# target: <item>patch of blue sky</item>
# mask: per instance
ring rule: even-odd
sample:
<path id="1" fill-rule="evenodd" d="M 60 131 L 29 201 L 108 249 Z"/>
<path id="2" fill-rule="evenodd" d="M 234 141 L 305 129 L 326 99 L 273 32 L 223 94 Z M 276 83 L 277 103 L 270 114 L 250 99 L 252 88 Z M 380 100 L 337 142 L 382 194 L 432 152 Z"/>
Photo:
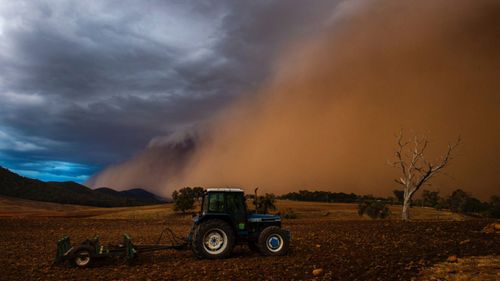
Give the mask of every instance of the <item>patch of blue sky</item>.
<path id="1" fill-rule="evenodd" d="M 13 162 L 0 160 L 0 164 L 16 173 L 26 177 L 38 179 L 44 181 L 72 181 L 80 183 L 84 183 L 88 178 L 96 172 L 100 168 L 95 166 L 79 163 L 60 161 L 46 160 L 23 162 Z"/>

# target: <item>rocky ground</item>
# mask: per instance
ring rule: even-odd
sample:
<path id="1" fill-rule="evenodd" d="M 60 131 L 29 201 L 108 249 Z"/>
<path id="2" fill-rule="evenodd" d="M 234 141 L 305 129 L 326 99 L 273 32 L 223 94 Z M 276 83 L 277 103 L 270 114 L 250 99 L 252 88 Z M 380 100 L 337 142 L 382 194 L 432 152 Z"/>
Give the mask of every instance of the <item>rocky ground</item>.
<path id="1" fill-rule="evenodd" d="M 431 280 L 470 281 L 493 281 L 500 280 L 500 256 L 475 256 L 459 258 L 451 256 L 444 262 L 438 263 L 421 271 L 419 278 L 421 280 Z"/>
<path id="2" fill-rule="evenodd" d="M 155 219 L 139 220 L 117 219 L 113 220 L 65 218 L 0 218 L 0 259 L 1 269 L 0 280 L 312 280 L 410 280 L 414 278 L 424 278 L 422 272 L 436 264 L 446 261 L 451 255 L 460 259 L 471 256 L 500 256 L 500 236 L 496 233 L 485 233 L 480 231 L 492 221 L 472 220 L 452 222 L 435 221 L 429 222 L 422 221 L 406 223 L 394 220 L 382 221 L 338 221 L 322 219 L 297 219 L 284 221 L 284 227 L 292 231 L 291 253 L 284 257 L 262 257 L 244 247 L 237 247 L 232 258 L 224 260 L 197 260 L 190 251 L 166 251 L 142 255 L 131 265 L 124 264 L 119 260 L 100 261 L 93 268 L 83 269 L 51 265 L 55 252 L 55 242 L 64 235 L 69 235 L 74 244 L 99 233 L 102 243 L 120 243 L 121 235 L 126 232 L 133 238 L 134 243 L 154 243 L 165 225 L 172 227 L 177 233 L 187 234 L 191 222 L 187 217 L 170 216 L 167 221 Z"/>

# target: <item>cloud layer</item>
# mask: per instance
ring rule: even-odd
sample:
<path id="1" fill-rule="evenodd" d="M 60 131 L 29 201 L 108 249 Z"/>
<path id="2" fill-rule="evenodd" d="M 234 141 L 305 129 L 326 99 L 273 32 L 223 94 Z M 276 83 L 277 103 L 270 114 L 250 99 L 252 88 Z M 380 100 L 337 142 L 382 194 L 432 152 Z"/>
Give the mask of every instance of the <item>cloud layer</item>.
<path id="1" fill-rule="evenodd" d="M 239 96 L 253 93 L 266 78 L 277 55 L 288 43 L 300 37 L 313 34 L 321 30 L 337 6 L 337 1 L 316 1 L 314 5 L 308 5 L 302 1 L 268 1 L 264 2 L 244 1 L 8 1 L 0 3 L 0 139 L 0 164 L 22 171 L 27 163 L 57 161 L 88 166 L 87 174 L 78 175 L 83 178 L 100 167 L 126 159 L 140 150 L 154 137 L 167 136 L 204 121 Z"/>

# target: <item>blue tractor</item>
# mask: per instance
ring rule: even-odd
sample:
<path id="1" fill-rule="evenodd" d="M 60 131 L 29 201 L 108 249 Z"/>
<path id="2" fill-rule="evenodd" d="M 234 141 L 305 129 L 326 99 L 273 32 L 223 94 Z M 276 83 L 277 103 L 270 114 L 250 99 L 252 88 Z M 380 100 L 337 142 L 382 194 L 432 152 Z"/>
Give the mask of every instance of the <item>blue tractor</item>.
<path id="1" fill-rule="evenodd" d="M 281 228 L 281 218 L 277 215 L 249 213 L 247 206 L 244 193 L 242 189 L 226 188 L 215 188 L 213 189 L 207 189 L 202 200 L 201 210 L 199 214 L 193 218 L 194 223 L 188 238 L 188 243 L 194 253 L 198 258 L 213 259 L 225 258 L 230 255 L 235 245 L 240 244 L 247 244 L 251 250 L 260 252 L 263 255 L 270 256 L 285 255 L 288 251 L 291 237 L 290 232 Z"/>

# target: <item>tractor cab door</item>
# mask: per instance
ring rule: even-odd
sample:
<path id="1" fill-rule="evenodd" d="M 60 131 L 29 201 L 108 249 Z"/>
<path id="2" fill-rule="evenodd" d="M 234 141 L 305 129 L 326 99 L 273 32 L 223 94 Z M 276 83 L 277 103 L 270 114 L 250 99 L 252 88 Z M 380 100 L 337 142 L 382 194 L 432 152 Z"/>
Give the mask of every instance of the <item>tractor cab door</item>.
<path id="1" fill-rule="evenodd" d="M 226 194 L 227 206 L 227 210 L 228 214 L 232 217 L 235 229 L 236 229 L 240 237 L 242 234 L 244 237 L 247 233 L 247 225 L 246 208 L 244 194 L 241 192 L 230 192 Z"/>

